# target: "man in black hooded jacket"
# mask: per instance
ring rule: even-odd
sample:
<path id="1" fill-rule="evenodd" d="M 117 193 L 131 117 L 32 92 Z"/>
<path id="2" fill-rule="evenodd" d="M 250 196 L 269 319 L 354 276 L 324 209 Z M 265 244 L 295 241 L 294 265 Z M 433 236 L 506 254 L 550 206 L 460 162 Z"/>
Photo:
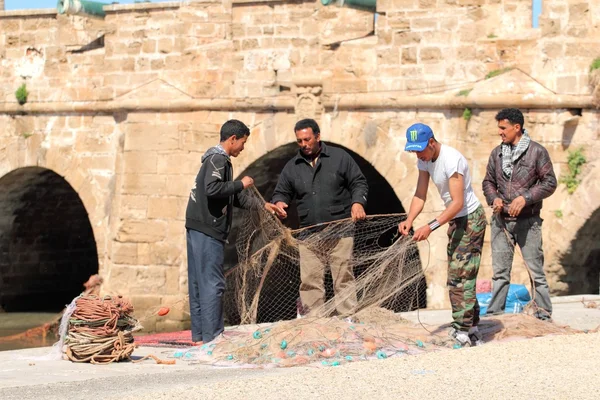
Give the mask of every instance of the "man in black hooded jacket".
<path id="1" fill-rule="evenodd" d="M 250 133 L 248 127 L 239 120 L 229 120 L 221 128 L 219 145 L 208 149 L 202 158 L 202 164 L 190 194 L 186 212 L 186 230 L 188 265 L 188 278 L 192 339 L 197 344 L 210 342 L 223 332 L 224 328 L 222 301 L 225 285 L 223 266 L 224 256 L 224 247 L 231 228 L 233 206 L 246 208 L 262 206 L 243 193 L 243 190 L 253 185 L 254 181 L 251 177 L 245 176 L 240 180 L 233 181 L 233 170 L 230 157 L 237 157 L 243 150 Z M 264 206 L 270 213 L 282 215 L 284 211 L 272 204 L 265 202 Z"/>

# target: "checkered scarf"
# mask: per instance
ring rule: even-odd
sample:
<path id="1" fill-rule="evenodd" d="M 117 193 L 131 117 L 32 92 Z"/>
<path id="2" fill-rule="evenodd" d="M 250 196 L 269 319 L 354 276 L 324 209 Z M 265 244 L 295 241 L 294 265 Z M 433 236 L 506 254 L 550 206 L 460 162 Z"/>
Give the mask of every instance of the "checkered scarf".
<path id="1" fill-rule="evenodd" d="M 527 130 L 523 130 L 523 134 L 520 140 L 516 146 L 512 146 L 511 144 L 501 144 L 502 156 L 502 168 L 504 175 L 508 178 L 512 176 L 513 167 L 516 162 L 525 152 L 528 148 L 531 140 Z"/>

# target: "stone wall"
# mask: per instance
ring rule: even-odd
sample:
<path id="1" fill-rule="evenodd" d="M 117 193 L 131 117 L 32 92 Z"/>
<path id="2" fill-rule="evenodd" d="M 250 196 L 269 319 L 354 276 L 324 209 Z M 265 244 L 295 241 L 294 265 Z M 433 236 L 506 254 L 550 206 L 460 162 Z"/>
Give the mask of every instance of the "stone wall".
<path id="1" fill-rule="evenodd" d="M 183 225 L 187 197 L 204 151 L 218 141 L 219 126 L 229 118 L 239 118 L 250 126 L 253 132 L 245 152 L 234 162 L 238 173 L 269 152 L 293 141 L 292 127 L 299 118 L 313 116 L 320 122 L 324 139 L 345 146 L 372 164 L 387 180 L 406 209 L 416 186 L 416 159 L 403 151 L 405 128 L 417 120 L 430 124 L 441 142 L 457 147 L 467 156 L 479 199 L 489 151 L 498 144 L 494 116 L 502 106 L 520 106 L 527 113 L 526 128 L 549 149 L 558 175 L 565 171 L 568 151 L 583 145 L 590 163 L 584 168 L 582 188 L 570 197 L 562 186 L 544 205 L 546 253 L 554 293 L 577 293 L 578 283 L 566 280 L 561 255 L 569 252 L 578 230 L 599 206 L 596 160 L 600 115 L 592 104 L 589 65 L 599 55 L 600 5 L 593 1 L 545 0 L 539 29 L 532 29 L 530 2 L 511 0 L 378 0 L 377 13 L 321 5 L 315 1 L 203 1 L 105 6 L 105 19 L 57 15 L 55 10 L 0 12 L 0 176 L 25 166 L 42 166 L 65 177 L 87 208 L 97 245 L 100 273 L 105 279 L 104 292 L 128 294 L 142 313 L 162 304 L 173 304 L 188 292 Z M 440 229 L 420 248 L 428 282 L 428 303 L 431 308 L 448 306 L 445 284 L 445 233 Z M 167 319 L 143 321 L 147 329 L 169 330 L 186 324 L 186 314 L 176 309 Z M 420 224 L 439 214 L 442 206 L 433 185 Z M 24 82 L 30 93 L 26 105 L 17 105 L 14 92 Z M 487 241 L 480 276 L 491 277 L 491 256 Z M 516 260 L 514 276 L 519 283 L 528 281 L 522 265 Z M 473 116 L 467 121 L 462 116 L 467 107 Z M 505 71 L 495 78 L 486 79 L 487 74 Z M 594 242 L 584 251 L 593 252 Z"/>

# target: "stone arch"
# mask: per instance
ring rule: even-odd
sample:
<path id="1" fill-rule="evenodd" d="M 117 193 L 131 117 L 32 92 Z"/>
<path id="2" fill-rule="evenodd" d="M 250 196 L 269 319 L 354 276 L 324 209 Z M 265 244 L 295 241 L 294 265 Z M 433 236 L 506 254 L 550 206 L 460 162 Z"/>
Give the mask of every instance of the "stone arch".
<path id="1" fill-rule="evenodd" d="M 548 277 L 550 286 L 553 293 L 559 295 L 590 294 L 600 294 L 600 288 L 600 163 L 596 161 L 586 166 L 586 173 L 579 186 L 564 208 L 562 218 L 557 218 L 549 231 L 554 233 L 550 239 L 550 243 L 558 250 L 553 256 L 548 264 Z"/>
<path id="2" fill-rule="evenodd" d="M 51 170 L 39 167 L 25 167 L 14 170 L 0 178 L 0 306 L 6 311 L 59 311 L 83 290 L 83 284 L 92 275 L 98 272 L 98 256 L 94 235 L 86 209 L 78 194 L 66 180 Z"/>
<path id="3" fill-rule="evenodd" d="M 571 243 L 569 250 L 559 258 L 563 272 L 559 279 L 562 283 L 567 285 L 567 294 L 600 294 L 600 206 L 590 216 L 583 225 L 577 232 Z"/>
<path id="4" fill-rule="evenodd" d="M 383 175 L 367 160 L 355 152 L 339 144 L 324 141 L 331 146 L 341 147 L 349 153 L 358 164 L 369 183 L 369 197 L 380 201 L 369 201 L 367 208 L 367 214 L 381 214 L 404 213 L 405 209 L 401 201 L 396 194 L 394 189 Z M 238 174 L 237 180 L 245 175 L 252 176 L 259 192 L 268 200 L 274 191 L 279 175 L 284 166 L 297 152 L 297 144 L 288 142 L 274 149 L 259 157 Z M 281 303 L 281 310 L 279 314 L 273 316 L 267 312 L 262 313 L 259 304 L 259 322 L 274 321 L 280 319 L 290 319 L 296 317 L 296 299 L 298 295 L 299 279 L 299 271 L 289 271 L 289 275 L 271 284 L 277 286 L 272 290 L 277 293 L 277 301 Z M 234 217 L 233 227 L 225 253 L 225 270 L 231 268 L 237 264 L 237 256 L 235 248 L 237 233 L 237 227 L 242 224 L 240 213 L 236 213 Z M 225 295 L 226 303 L 226 314 L 230 323 L 238 323 L 238 317 L 236 307 L 231 300 L 235 297 L 232 292 L 234 283 L 230 281 L 227 286 L 229 293 Z M 411 307 L 413 309 L 417 307 L 423 308 L 427 306 L 426 283 L 424 278 L 417 285 L 418 298 L 415 298 Z M 288 210 L 288 219 L 283 223 L 293 229 L 299 227 L 295 205 L 291 204 Z M 269 283 L 267 279 L 264 292 L 269 293 Z M 328 296 L 334 295 L 332 289 L 328 286 Z M 281 292 L 286 292 L 282 297 Z M 410 288 L 406 290 L 415 290 Z"/>

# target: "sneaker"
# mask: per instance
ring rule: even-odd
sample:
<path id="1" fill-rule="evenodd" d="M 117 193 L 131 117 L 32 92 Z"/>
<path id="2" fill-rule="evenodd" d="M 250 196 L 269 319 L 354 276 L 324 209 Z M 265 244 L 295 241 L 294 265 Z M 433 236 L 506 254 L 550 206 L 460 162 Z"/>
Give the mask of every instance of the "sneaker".
<path id="1" fill-rule="evenodd" d="M 483 337 L 477 326 L 474 326 L 469 329 L 468 335 L 470 339 L 471 345 L 472 346 L 479 346 L 484 344 L 483 339 Z"/>
<path id="2" fill-rule="evenodd" d="M 534 313 L 534 317 L 542 321 L 552 322 L 551 314 L 544 310 L 539 310 Z"/>
<path id="3" fill-rule="evenodd" d="M 452 328 L 449 333 L 450 337 L 452 337 L 460 346 L 465 347 L 470 347 L 471 345 L 471 340 L 469 336 L 468 332 L 463 331 L 459 331 L 453 328 Z"/>

